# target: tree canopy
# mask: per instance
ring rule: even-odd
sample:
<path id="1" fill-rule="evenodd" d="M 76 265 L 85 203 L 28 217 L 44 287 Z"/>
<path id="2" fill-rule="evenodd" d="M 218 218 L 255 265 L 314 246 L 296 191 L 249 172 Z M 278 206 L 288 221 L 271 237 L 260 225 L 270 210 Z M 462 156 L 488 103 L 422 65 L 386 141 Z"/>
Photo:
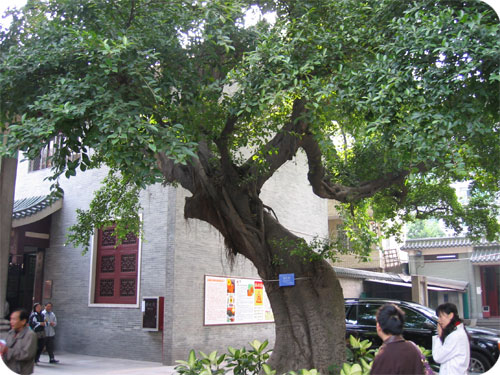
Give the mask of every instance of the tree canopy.
<path id="1" fill-rule="evenodd" d="M 469 235 L 494 239 L 500 231 L 496 198 L 499 188 L 500 143 L 499 134 L 500 35 L 498 18 L 492 9 L 480 1 L 395 0 L 285 1 L 246 1 L 62 0 L 44 1 L 30 0 L 22 11 L 14 12 L 11 27 L 0 32 L 0 116 L 2 131 L 8 131 L 9 142 L 1 148 L 3 155 L 20 150 L 33 159 L 54 136 L 61 139 L 53 154 L 54 180 L 106 164 L 115 175 L 106 189 L 131 185 L 139 189 L 156 182 L 179 184 L 192 193 L 185 206 L 186 216 L 208 221 L 222 233 L 231 252 L 249 257 L 261 273 L 277 271 L 266 266 L 268 257 L 254 251 L 257 247 L 271 248 L 269 230 L 276 229 L 258 197 L 263 184 L 301 149 L 308 159 L 308 179 L 316 196 L 336 200 L 344 207 L 346 223 L 353 228 L 349 234 L 367 249 L 370 221 L 395 222 L 435 216 L 457 231 L 467 226 Z M 274 23 L 263 21 L 246 28 L 244 20 L 249 7 L 277 15 Z M 469 204 L 461 204 L 450 185 L 453 181 L 470 181 Z M 123 202 L 112 194 L 93 210 L 112 212 L 109 207 Z M 398 228 L 383 224 L 388 233 Z M 68 157 L 74 152 L 82 155 L 77 159 Z"/>
<path id="2" fill-rule="evenodd" d="M 445 235 L 444 231 L 440 227 L 438 221 L 434 219 L 429 219 L 425 220 L 417 220 L 409 225 L 407 229 L 407 238 L 411 239 L 422 238 L 429 238 L 442 237 Z"/>
<path id="3" fill-rule="evenodd" d="M 418 217 L 438 216 L 455 229 L 464 224 L 491 238 L 498 229 L 494 215 L 485 213 L 498 186 L 498 81 L 498 20 L 494 12 L 481 2 L 419 1 L 407 4 L 392 1 L 359 3 L 350 1 L 260 2 L 261 11 L 276 11 L 276 22 L 271 25 L 263 21 L 252 27 L 244 27 L 244 13 L 253 2 L 121 1 L 29 1 L 23 12 L 15 12 L 12 26 L 1 33 L 1 121 L 10 124 L 8 149 L 25 151 L 33 158 L 53 136 L 64 135 L 53 157 L 56 176 L 63 173 L 69 176 L 104 163 L 141 187 L 156 181 L 178 182 L 175 169 L 189 163 L 203 144 L 219 164 L 210 167 L 241 175 L 241 181 L 256 181 L 258 187 L 301 147 L 308 155 L 311 185 L 317 195 L 353 205 L 368 198 L 379 219 L 417 212 Z M 473 180 L 471 205 L 461 208 L 448 186 L 451 181 Z M 248 148 L 256 150 L 252 158 L 244 158 L 239 151 Z M 71 152 L 83 153 L 79 160 L 67 161 Z M 167 172 L 166 160 L 174 162 L 176 167 Z"/>

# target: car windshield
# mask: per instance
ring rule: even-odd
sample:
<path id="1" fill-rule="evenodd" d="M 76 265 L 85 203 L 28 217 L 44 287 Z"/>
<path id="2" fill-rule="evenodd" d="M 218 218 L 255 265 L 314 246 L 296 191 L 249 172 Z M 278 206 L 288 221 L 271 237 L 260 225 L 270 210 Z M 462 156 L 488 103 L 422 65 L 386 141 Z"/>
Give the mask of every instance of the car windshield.
<path id="1" fill-rule="evenodd" d="M 435 322 L 437 322 L 438 318 L 435 313 L 435 310 L 425 306 L 417 304 L 411 305 L 411 306 L 422 313 L 427 317 Z"/>

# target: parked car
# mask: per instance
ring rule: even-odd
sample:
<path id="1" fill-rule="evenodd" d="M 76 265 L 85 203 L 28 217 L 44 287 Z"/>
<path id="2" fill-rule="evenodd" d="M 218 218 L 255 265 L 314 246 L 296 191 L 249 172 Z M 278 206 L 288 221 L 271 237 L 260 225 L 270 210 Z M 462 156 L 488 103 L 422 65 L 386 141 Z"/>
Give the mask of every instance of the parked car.
<path id="1" fill-rule="evenodd" d="M 416 303 L 396 300 L 361 298 L 359 299 L 345 299 L 347 338 L 350 334 L 361 339 L 367 339 L 373 342 L 374 348 L 379 347 L 382 343 L 376 332 L 376 313 L 379 307 L 386 303 L 393 303 L 402 309 L 405 313 L 404 339 L 410 340 L 427 349 L 432 349 L 432 336 L 437 335 L 437 317 L 434 310 Z M 466 327 L 470 337 L 471 351 L 471 359 L 469 371 L 476 373 L 483 373 L 489 370 L 498 360 L 500 351 L 500 332 L 495 330 Z"/>

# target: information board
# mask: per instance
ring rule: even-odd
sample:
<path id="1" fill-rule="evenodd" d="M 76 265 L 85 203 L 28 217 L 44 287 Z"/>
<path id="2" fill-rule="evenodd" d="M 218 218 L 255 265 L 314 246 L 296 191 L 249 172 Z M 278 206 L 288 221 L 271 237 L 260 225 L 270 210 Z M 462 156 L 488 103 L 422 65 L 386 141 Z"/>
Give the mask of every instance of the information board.
<path id="1" fill-rule="evenodd" d="M 213 276 L 205 276 L 205 304 L 204 325 L 236 324 L 274 322 L 274 318 L 270 304 L 262 281 L 257 279 Z"/>

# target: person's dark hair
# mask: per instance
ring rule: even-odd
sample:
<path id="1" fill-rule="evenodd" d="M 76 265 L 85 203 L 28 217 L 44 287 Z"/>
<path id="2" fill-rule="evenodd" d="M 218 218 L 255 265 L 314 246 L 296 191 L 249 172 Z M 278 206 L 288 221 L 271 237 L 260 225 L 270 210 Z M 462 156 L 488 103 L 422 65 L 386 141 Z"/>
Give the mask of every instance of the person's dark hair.
<path id="1" fill-rule="evenodd" d="M 462 319 L 460 319 L 456 305 L 452 303 L 448 302 L 442 304 L 437 307 L 436 314 L 439 318 L 440 313 L 444 313 L 448 314 L 453 313 L 453 317 L 447 326 L 443 328 L 442 336 L 440 338 L 443 343 L 448 335 L 456 329 L 457 323 L 463 323 Z"/>
<path id="2" fill-rule="evenodd" d="M 385 334 L 394 335 L 401 335 L 403 331 L 404 320 L 405 314 L 400 308 L 393 304 L 385 304 L 379 308 L 376 315 L 376 319 L 380 326 L 382 330 Z"/>
<path id="3" fill-rule="evenodd" d="M 22 320 L 26 320 L 26 324 L 28 322 L 29 316 L 29 315 L 26 309 L 22 308 L 18 308 L 20 309 L 16 309 L 11 313 L 18 312 L 19 312 L 19 318 L 22 322 Z"/>
<path id="4" fill-rule="evenodd" d="M 36 312 L 36 307 L 40 305 L 40 303 L 36 302 L 38 303 L 34 303 L 33 307 L 32 312 Z"/>

